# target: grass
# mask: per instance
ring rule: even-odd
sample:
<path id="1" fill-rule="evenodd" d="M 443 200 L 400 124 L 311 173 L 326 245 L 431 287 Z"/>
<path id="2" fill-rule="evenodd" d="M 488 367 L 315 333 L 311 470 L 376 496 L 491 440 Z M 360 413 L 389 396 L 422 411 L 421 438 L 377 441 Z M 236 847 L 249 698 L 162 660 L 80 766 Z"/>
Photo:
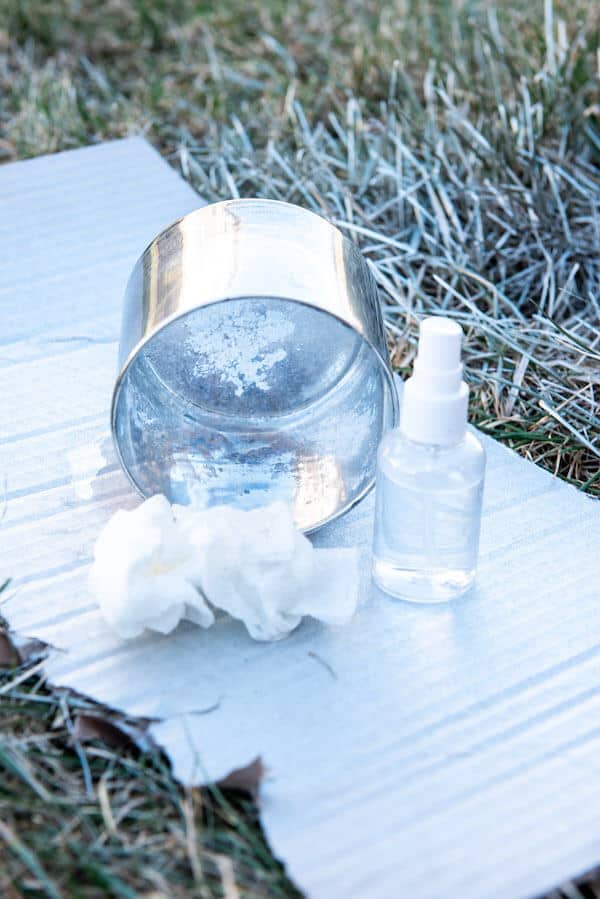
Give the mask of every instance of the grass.
<path id="1" fill-rule="evenodd" d="M 49 690 L 38 673 L 26 678 L 17 688 L 5 690 L 16 677 L 14 671 L 0 676 L 0 771 L 0 895 L 5 899 L 27 896 L 45 896 L 49 899 L 110 897 L 170 897 L 177 899 L 217 897 L 259 899 L 299 896 L 270 853 L 261 832 L 256 805 L 244 791 L 232 789 L 182 789 L 173 779 L 167 762 L 155 747 L 141 752 L 104 724 L 112 716 L 85 699 Z M 93 730 L 85 741 L 78 739 L 82 721 L 96 721 L 99 714 L 103 723 L 96 737 Z"/>
<path id="2" fill-rule="evenodd" d="M 0 89 L 1 153 L 9 160 L 142 131 L 208 200 L 258 193 L 302 203 L 337 221 L 369 257 L 381 287 L 394 361 L 405 370 L 413 358 L 418 316 L 443 309 L 467 329 L 467 361 L 472 390 L 472 418 L 482 429 L 591 494 L 600 497 L 600 427 L 598 374 L 600 321 L 600 95 L 598 73 L 600 9 L 586 0 L 500 3 L 399 0 L 392 4 L 324 2 L 203 4 L 198 0 L 73 3 L 62 0 L 0 0 Z"/>
<path id="3" fill-rule="evenodd" d="M 257 194 L 299 202 L 335 220 L 368 256 L 381 289 L 393 363 L 406 373 L 414 356 L 416 329 L 421 314 L 442 310 L 465 326 L 472 419 L 483 429 L 589 494 L 600 498 L 600 7 L 588 0 L 513 0 L 499 3 L 440 0 L 249 2 L 189 0 L 108 0 L 100 6 L 88 0 L 0 0 L 0 159 L 7 161 L 142 132 L 207 200 Z M 236 895 L 225 859 L 231 859 L 241 895 L 294 895 L 277 866 L 266 857 L 252 804 L 225 806 L 209 793 L 186 794 L 174 782 L 161 755 L 111 749 L 95 743 L 77 751 L 69 742 L 69 722 L 83 701 L 56 695 L 33 676 L 0 693 L 0 764 L 6 770 L 0 793 L 0 867 L 18 886 L 3 886 L 7 896 L 53 895 L 44 878 L 70 896 Z M 596 881 L 590 880 L 555 893 L 569 898 L 600 895 Z"/>
<path id="4" fill-rule="evenodd" d="M 271 853 L 262 833 L 256 800 L 263 772 L 260 760 L 208 788 L 182 788 L 172 777 L 169 763 L 147 734 L 148 720 L 129 719 L 86 698 L 46 685 L 43 670 L 45 648 L 34 643 L 18 649 L 0 618 L 0 896 L 4 899 L 39 896 L 49 899 L 93 899 L 110 896 L 119 899 L 217 899 L 300 899 L 297 891 Z M 0 594 L 9 586 L 7 582 L 0 586 Z"/>

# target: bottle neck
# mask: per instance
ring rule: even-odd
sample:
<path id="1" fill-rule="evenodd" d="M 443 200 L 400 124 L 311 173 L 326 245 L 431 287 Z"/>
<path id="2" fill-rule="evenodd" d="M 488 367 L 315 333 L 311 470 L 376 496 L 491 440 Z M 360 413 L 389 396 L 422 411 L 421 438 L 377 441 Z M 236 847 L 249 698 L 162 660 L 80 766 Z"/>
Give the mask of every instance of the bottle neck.
<path id="1" fill-rule="evenodd" d="M 406 438 L 420 444 L 443 446 L 451 446 L 460 443 L 465 437 L 467 424 L 468 390 L 466 383 L 461 380 L 457 389 L 449 393 L 433 392 L 429 389 L 430 385 L 424 382 L 418 375 L 408 379 L 404 386 L 402 400 L 400 422 L 400 430 Z"/>
<path id="2" fill-rule="evenodd" d="M 463 443 L 466 438 L 466 430 L 458 439 L 451 443 L 436 443 L 414 439 L 403 431 L 400 425 L 397 430 L 405 443 L 421 450 L 427 450 L 436 453 L 441 453 L 452 450 L 459 446 Z"/>

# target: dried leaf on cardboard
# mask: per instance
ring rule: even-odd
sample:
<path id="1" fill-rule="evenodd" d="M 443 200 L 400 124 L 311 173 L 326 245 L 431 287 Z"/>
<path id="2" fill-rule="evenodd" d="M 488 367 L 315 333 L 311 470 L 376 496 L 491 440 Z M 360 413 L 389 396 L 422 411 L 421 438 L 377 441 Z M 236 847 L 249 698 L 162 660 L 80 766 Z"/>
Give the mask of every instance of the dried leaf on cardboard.
<path id="1" fill-rule="evenodd" d="M 265 769 L 261 757 L 258 756 L 246 766 L 234 770 L 217 782 L 217 786 L 221 789 L 234 789 L 239 790 L 248 794 L 254 799 L 258 798 L 259 789 L 265 773 Z"/>
<path id="2" fill-rule="evenodd" d="M 18 650 L 15 646 L 8 632 L 4 628 L 0 628 L 0 668 L 12 668 L 18 666 L 22 661 L 21 656 Z"/>
<path id="3" fill-rule="evenodd" d="M 136 746 L 135 739 L 114 723 L 98 715 L 77 714 L 72 733 L 72 742 L 88 742 L 94 740 L 99 740 L 111 747 L 116 749 L 131 748 Z"/>

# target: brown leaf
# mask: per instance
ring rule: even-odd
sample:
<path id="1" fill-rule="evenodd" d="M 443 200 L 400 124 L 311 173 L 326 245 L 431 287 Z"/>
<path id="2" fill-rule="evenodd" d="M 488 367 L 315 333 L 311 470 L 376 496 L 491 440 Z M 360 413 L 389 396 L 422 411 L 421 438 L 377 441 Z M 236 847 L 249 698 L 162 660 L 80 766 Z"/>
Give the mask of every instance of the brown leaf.
<path id="1" fill-rule="evenodd" d="M 254 760 L 244 767 L 231 771 L 228 775 L 218 781 L 216 785 L 221 789 L 235 789 L 246 793 L 256 800 L 258 796 L 260 785 L 264 777 L 265 769 L 260 756 L 257 756 Z"/>
<path id="2" fill-rule="evenodd" d="M 29 639 L 24 642 L 20 642 L 18 646 L 18 651 L 21 663 L 21 664 L 31 662 L 39 659 L 48 652 L 48 644 L 36 639 Z"/>
<path id="3" fill-rule="evenodd" d="M 73 742 L 88 742 L 94 740 L 99 740 L 113 748 L 118 749 L 135 747 L 135 741 L 129 734 L 110 721 L 97 715 L 77 714 L 71 737 Z"/>
<path id="4" fill-rule="evenodd" d="M 18 666 L 22 660 L 19 652 L 5 628 L 0 628 L 0 668 L 12 668 Z"/>

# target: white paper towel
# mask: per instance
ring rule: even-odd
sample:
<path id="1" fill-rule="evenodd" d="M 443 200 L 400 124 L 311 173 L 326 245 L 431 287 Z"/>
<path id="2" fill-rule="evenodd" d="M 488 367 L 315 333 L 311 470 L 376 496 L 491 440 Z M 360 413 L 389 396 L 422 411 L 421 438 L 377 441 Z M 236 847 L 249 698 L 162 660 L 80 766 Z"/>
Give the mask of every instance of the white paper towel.
<path id="1" fill-rule="evenodd" d="M 263 793 L 263 821 L 272 846 L 298 884 L 314 899 L 516 898 L 536 894 L 600 861 L 600 506 L 488 439 L 489 463 L 478 590 L 453 606 L 415 609 L 373 594 L 349 628 L 333 632 L 310 621 L 281 644 L 254 644 L 238 623 L 223 620 L 207 632 L 184 626 L 174 635 L 120 643 L 106 630 L 84 586 L 94 541 L 112 511 L 138 502 L 115 461 L 109 436 L 108 411 L 114 375 L 122 293 L 131 267 L 147 242 L 170 221 L 200 204 L 197 197 L 142 140 L 129 140 L 0 167 L 2 262 L 0 269 L 0 379 L 3 413 L 0 440 L 0 477 L 7 481 L 7 507 L 0 534 L 0 575 L 14 578 L 14 588 L 1 609 L 15 628 L 61 647 L 48 664 L 50 677 L 131 713 L 163 717 L 154 730 L 183 780 L 218 776 L 260 754 L 271 772 Z M 320 546 L 359 545 L 363 553 L 363 591 L 367 591 L 372 502 L 370 497 L 341 521 L 316 535 Z M 193 715 L 219 700 L 218 708 L 208 715 Z"/>

